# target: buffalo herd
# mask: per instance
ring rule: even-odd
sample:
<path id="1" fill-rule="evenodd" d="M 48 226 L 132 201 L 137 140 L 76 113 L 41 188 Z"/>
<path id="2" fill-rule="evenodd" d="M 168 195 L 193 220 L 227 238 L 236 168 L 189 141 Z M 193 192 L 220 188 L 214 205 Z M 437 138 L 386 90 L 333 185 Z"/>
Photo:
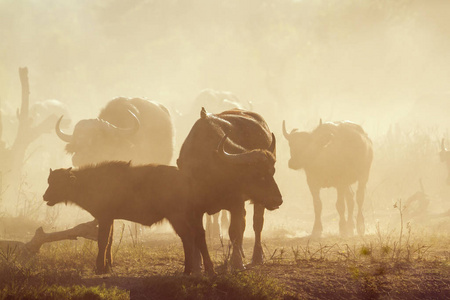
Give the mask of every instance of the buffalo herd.
<path id="1" fill-rule="evenodd" d="M 49 171 L 48 187 L 43 197 L 48 206 L 69 202 L 78 205 L 98 220 L 99 227 L 96 272 L 101 274 L 110 272 L 112 262 L 111 251 L 114 219 L 123 219 L 149 226 L 166 218 L 182 241 L 185 255 L 185 273 L 199 273 L 202 269 L 210 275 L 215 272 L 208 250 L 203 225 L 203 214 L 213 215 L 224 209 L 230 213 L 229 235 L 232 247 L 230 263 L 233 269 L 244 269 L 242 244 L 246 221 L 245 201 L 250 200 L 254 205 L 253 226 L 255 237 L 252 264 L 263 263 L 263 253 L 261 238 L 265 210 L 275 210 L 283 204 L 282 195 L 274 178 L 276 157 L 276 138 L 261 115 L 248 109 L 232 108 L 214 114 L 201 107 L 200 116 L 193 124 L 183 143 L 175 166 L 170 166 L 174 149 L 174 122 L 169 110 L 159 103 L 139 98 L 120 98 L 112 99 L 100 113 L 98 118 L 81 120 L 75 126 L 72 134 L 65 133 L 60 127 L 63 116 L 56 123 L 55 130 L 58 137 L 66 143 L 66 151 L 72 155 L 72 163 L 75 168 L 63 168 Z M 340 234 L 344 236 L 352 235 L 355 228 L 353 213 L 354 205 L 354 196 L 351 185 L 357 182 L 356 201 L 358 208 L 356 218 L 356 230 L 359 235 L 364 235 L 364 221 L 362 208 L 373 155 L 371 140 L 359 125 L 349 122 L 321 122 L 312 132 L 287 131 L 283 120 L 282 129 L 290 148 L 289 168 L 296 170 L 304 169 L 314 205 L 315 219 L 312 236 L 320 236 L 322 232 L 321 214 L 322 206 L 319 194 L 321 188 L 334 187 L 337 191 L 336 207 L 340 217 L 339 226 Z M 443 144 L 442 157 L 448 157 Z"/>

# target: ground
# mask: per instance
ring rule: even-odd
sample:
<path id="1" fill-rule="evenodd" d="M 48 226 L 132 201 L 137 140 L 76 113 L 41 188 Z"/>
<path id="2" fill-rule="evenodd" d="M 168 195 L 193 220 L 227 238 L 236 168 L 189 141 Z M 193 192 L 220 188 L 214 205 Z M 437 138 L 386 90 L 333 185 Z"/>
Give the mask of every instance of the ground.
<path id="1" fill-rule="evenodd" d="M 88 240 L 66 241 L 44 245 L 37 256 L 25 259 L 12 253 L 2 253 L 1 258 L 0 280 L 3 300 L 7 295 L 17 299 L 59 299 L 62 294 L 71 299 L 265 299 L 450 299 L 450 240 L 447 234 L 438 233 L 416 236 L 411 231 L 404 233 L 401 240 L 396 234 L 377 234 L 361 237 L 341 238 L 336 235 L 328 235 L 316 240 L 308 237 L 296 238 L 285 238 L 281 231 L 268 232 L 264 240 L 265 264 L 260 266 L 248 266 L 247 270 L 235 272 L 228 267 L 229 249 L 228 240 L 209 241 L 209 248 L 216 267 L 217 276 L 183 276 L 183 255 L 180 240 L 172 233 L 154 233 L 150 235 L 132 236 L 127 237 L 123 227 L 122 232 L 116 232 L 117 237 L 113 246 L 114 264 L 113 273 L 108 275 L 95 275 L 94 268 L 97 248 L 96 243 Z M 246 262 L 250 262 L 253 241 L 250 237 L 245 239 L 244 248 Z"/>

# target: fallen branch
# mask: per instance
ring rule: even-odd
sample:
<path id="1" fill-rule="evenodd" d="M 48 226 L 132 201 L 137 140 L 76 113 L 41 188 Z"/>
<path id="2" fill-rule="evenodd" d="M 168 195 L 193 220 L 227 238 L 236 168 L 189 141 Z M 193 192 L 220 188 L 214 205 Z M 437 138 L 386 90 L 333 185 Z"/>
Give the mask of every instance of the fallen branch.
<path id="1" fill-rule="evenodd" d="M 33 255 L 39 252 L 41 246 L 45 243 L 58 241 L 65 240 L 77 240 L 78 237 L 81 237 L 92 240 L 97 240 L 98 232 L 98 224 L 97 220 L 93 220 L 93 221 L 80 224 L 70 229 L 62 231 L 49 233 L 45 233 L 41 226 L 36 230 L 35 235 L 30 242 L 26 243 L 15 241 L 0 241 L 0 251 L 3 251 L 5 253 L 12 250 L 17 251 L 24 252 L 21 254 Z"/>
<path id="2" fill-rule="evenodd" d="M 62 231 L 49 233 L 45 233 L 41 227 L 37 228 L 35 235 L 30 242 L 26 243 L 25 246 L 30 253 L 37 253 L 42 245 L 45 243 L 58 241 L 65 240 L 77 240 L 78 237 L 82 237 L 88 239 L 97 240 L 98 234 L 98 224 L 97 220 L 93 220 L 93 221 L 80 224 L 70 229 Z"/>

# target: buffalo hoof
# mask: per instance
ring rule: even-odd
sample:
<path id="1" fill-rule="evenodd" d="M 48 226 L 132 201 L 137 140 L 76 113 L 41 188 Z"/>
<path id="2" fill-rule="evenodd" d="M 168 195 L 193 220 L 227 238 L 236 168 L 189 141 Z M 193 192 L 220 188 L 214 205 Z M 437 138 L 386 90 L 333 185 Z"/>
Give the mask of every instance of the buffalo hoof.
<path id="1" fill-rule="evenodd" d="M 322 234 L 322 231 L 314 230 L 313 230 L 310 237 L 313 238 L 321 238 Z"/>
<path id="2" fill-rule="evenodd" d="M 245 265 L 244 267 L 244 264 L 239 264 L 241 265 L 231 265 L 231 270 L 236 272 L 239 271 L 243 271 L 247 269 Z"/>
<path id="3" fill-rule="evenodd" d="M 343 220 L 342 219 L 339 223 L 339 232 L 340 236 L 345 237 L 347 236 L 347 228 L 346 224 L 347 225 L 345 221 Z"/>
<path id="4" fill-rule="evenodd" d="M 193 274 L 197 275 L 202 274 L 202 266 L 197 264 L 196 263 L 192 269 L 192 274 Z"/>
<path id="5" fill-rule="evenodd" d="M 212 277 L 216 275 L 216 273 L 214 269 L 207 269 L 209 270 L 205 270 L 205 271 L 207 275 L 208 276 Z"/>
<path id="6" fill-rule="evenodd" d="M 264 259 L 263 258 L 263 251 L 261 247 L 255 247 L 254 250 L 253 254 L 252 259 L 251 265 L 259 265 L 263 264 Z"/>
<path id="7" fill-rule="evenodd" d="M 357 231 L 360 236 L 363 236 L 365 232 L 365 226 L 364 219 L 362 215 L 359 215 L 357 218 Z"/>
<path id="8" fill-rule="evenodd" d="M 357 224 L 357 229 L 358 235 L 363 236 L 365 233 L 365 225 L 363 224 L 359 224 L 358 226 Z"/>
<path id="9" fill-rule="evenodd" d="M 339 232 L 341 237 L 347 238 L 348 237 L 352 237 L 354 233 L 354 227 L 352 225 L 346 224 L 340 228 L 340 232 Z"/>
<path id="10" fill-rule="evenodd" d="M 311 238 L 320 238 L 322 236 L 323 228 L 321 223 L 319 222 L 315 222 L 313 228 L 311 236 Z"/>
<path id="11" fill-rule="evenodd" d="M 232 258 L 230 266 L 231 266 L 231 270 L 236 271 L 241 271 L 246 269 L 246 268 L 243 263 L 241 257 L 233 259 L 234 258 Z"/>
<path id="12" fill-rule="evenodd" d="M 349 220 L 347 223 L 347 233 L 349 237 L 352 237 L 354 235 L 355 225 L 353 221 L 354 220 Z"/>
<path id="13" fill-rule="evenodd" d="M 102 275 L 111 273 L 112 269 L 108 266 L 101 268 L 97 268 L 95 271 L 96 275 Z"/>

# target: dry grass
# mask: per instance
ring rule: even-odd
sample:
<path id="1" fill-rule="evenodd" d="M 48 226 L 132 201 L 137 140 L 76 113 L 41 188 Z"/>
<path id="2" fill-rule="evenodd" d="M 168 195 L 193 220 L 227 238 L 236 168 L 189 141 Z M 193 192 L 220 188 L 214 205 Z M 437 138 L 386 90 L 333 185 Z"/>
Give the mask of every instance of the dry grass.
<path id="1" fill-rule="evenodd" d="M 12 251 L 0 254 L 0 300 L 10 296 L 17 299 L 121 299 L 314 299 L 441 299 L 450 297 L 450 241 L 448 237 L 434 233 L 421 233 L 416 235 L 413 230 L 406 228 L 400 237 L 398 232 L 385 233 L 380 229 L 377 234 L 344 239 L 331 235 L 320 239 L 272 237 L 264 239 L 265 265 L 250 267 L 245 271 L 235 273 L 227 267 L 229 256 L 227 240 L 210 243 L 211 252 L 216 264 L 217 277 L 183 276 L 183 254 L 180 240 L 173 234 L 142 235 L 138 241 L 127 236 L 118 237 L 113 247 L 115 261 L 112 274 L 105 276 L 94 275 L 94 265 L 97 248 L 95 242 L 84 240 L 53 243 L 43 247 L 39 255 L 28 259 L 21 258 Z M 245 239 L 244 249 L 249 263 L 253 244 L 252 239 Z"/>

